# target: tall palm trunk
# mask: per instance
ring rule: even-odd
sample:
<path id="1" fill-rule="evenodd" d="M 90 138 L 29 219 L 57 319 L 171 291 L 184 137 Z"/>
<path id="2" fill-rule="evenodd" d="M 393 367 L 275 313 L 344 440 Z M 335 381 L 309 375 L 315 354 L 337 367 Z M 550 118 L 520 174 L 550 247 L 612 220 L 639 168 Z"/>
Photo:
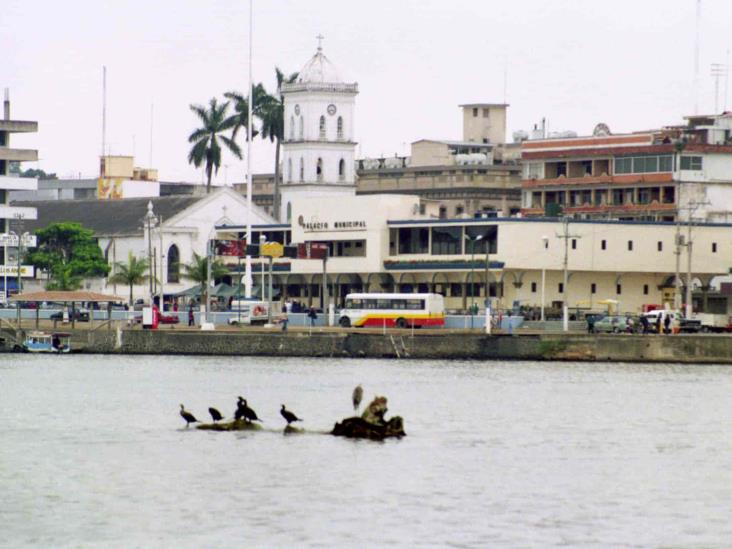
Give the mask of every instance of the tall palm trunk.
<path id="1" fill-rule="evenodd" d="M 133 283 L 130 283 L 129 288 L 130 292 L 129 303 L 130 307 L 133 307 Z"/>
<path id="2" fill-rule="evenodd" d="M 275 160 L 275 164 L 273 200 L 273 216 L 277 222 L 281 222 L 280 215 L 280 197 L 279 193 L 280 171 L 280 141 L 278 137 L 276 141 Z"/>

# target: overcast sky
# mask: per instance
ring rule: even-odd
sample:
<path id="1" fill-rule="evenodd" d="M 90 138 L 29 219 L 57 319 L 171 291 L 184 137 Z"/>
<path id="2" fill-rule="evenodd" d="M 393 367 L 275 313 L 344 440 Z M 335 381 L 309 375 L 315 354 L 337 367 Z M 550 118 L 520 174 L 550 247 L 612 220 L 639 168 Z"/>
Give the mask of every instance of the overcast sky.
<path id="1" fill-rule="evenodd" d="M 598 121 L 606 122 L 613 132 L 640 130 L 675 123 L 694 110 L 694 47 L 696 0 L 501 0 L 254 0 L 254 78 L 273 90 L 275 65 L 288 72 L 299 70 L 316 51 L 316 34 L 324 34 L 324 52 L 346 78 L 359 83 L 355 132 L 361 156 L 404 154 L 410 142 L 423 138 L 460 139 L 462 123 L 457 105 L 466 102 L 500 102 L 504 100 L 504 70 L 507 75 L 506 100 L 510 103 L 508 139 L 514 130 L 527 129 L 546 116 L 551 130 L 573 130 L 587 135 Z M 230 90 L 247 90 L 248 1 L 198 0 L 53 1 L 3 0 L 0 10 L 0 86 L 10 88 L 13 118 L 39 121 L 39 134 L 14 137 L 16 145 L 39 149 L 39 168 L 65 176 L 97 176 L 101 139 L 102 65 L 107 65 L 107 141 L 112 154 L 135 154 L 139 166 L 150 164 L 150 105 L 154 103 L 152 163 L 163 180 L 201 181 L 201 173 L 187 164 L 188 136 L 198 122 L 189 109 L 190 103 L 203 103 Z M 710 113 L 714 108 L 714 83 L 710 75 L 710 63 L 724 63 L 732 35 L 732 0 L 702 0 L 698 110 Z M 274 147 L 256 140 L 252 158 L 255 173 L 273 171 Z M 244 180 L 246 164 L 227 155 L 217 179 L 219 183 Z"/>

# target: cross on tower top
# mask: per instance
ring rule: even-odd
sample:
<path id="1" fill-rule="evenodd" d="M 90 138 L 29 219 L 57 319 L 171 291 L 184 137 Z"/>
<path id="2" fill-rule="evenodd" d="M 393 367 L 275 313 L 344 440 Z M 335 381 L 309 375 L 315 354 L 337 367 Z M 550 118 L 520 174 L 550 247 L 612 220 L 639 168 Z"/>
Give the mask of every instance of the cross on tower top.
<path id="1" fill-rule="evenodd" d="M 322 41 L 324 38 L 325 37 L 321 34 L 319 34 L 315 37 L 318 41 L 318 49 L 317 47 L 318 52 L 321 52 L 322 50 Z"/>

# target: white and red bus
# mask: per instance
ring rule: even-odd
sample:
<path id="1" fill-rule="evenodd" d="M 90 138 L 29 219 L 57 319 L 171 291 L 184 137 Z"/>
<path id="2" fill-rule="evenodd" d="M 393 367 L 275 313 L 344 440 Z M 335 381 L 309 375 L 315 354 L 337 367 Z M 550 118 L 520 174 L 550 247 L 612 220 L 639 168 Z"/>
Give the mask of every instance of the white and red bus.
<path id="1" fill-rule="evenodd" d="M 431 293 L 351 293 L 346 296 L 345 308 L 340 310 L 339 323 L 341 327 L 361 327 L 365 326 L 384 327 L 382 326 L 404 328 L 414 326 L 444 326 L 445 322 L 444 300 L 442 295 Z"/>

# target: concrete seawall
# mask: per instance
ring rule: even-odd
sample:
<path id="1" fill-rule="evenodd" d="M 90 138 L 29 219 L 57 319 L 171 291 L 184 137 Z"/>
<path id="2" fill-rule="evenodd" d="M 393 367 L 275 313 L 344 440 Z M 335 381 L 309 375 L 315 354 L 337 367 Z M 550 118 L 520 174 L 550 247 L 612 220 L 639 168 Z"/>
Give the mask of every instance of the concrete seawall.
<path id="1" fill-rule="evenodd" d="M 732 337 L 709 335 L 679 335 L 669 336 L 552 334 L 530 335 L 431 334 L 427 335 L 355 333 L 320 333 L 242 332 L 204 332 L 123 330 L 118 332 L 77 332 L 74 337 L 75 346 L 91 353 L 223 355 L 266 356 L 404 358 L 444 359 L 479 359 L 579 360 L 702 363 L 732 363 Z"/>

